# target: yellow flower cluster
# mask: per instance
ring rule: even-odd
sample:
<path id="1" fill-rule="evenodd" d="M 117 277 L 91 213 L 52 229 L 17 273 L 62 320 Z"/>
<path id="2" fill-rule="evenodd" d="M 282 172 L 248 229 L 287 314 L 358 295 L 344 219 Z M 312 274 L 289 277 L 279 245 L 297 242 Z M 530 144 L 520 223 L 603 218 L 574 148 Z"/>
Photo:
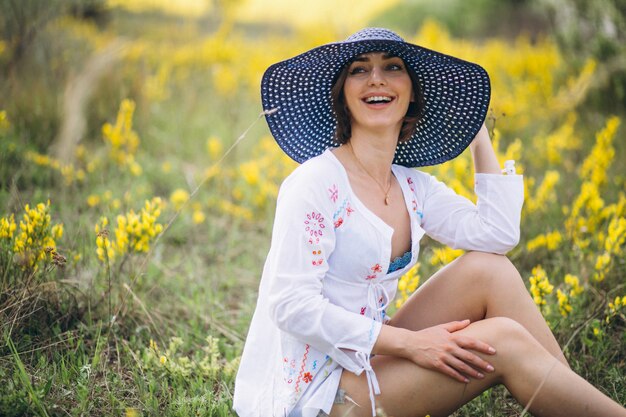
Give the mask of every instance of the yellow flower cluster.
<path id="1" fill-rule="evenodd" d="M 50 213 L 50 202 L 40 203 L 33 207 L 28 204 L 24 207 L 23 217 L 19 224 L 19 231 L 13 214 L 7 217 L 0 218 L 0 244 L 5 252 L 16 254 L 18 263 L 23 270 L 36 270 L 40 261 L 44 260 L 49 254 L 51 257 L 56 247 L 56 241 L 63 236 L 63 224 L 52 224 Z"/>
<path id="2" fill-rule="evenodd" d="M 568 315 L 572 310 L 572 308 L 568 294 L 562 291 L 560 290 L 562 289 L 557 289 L 557 298 L 559 310 L 560 314 L 564 317 L 567 317 Z"/>
<path id="3" fill-rule="evenodd" d="M 63 177 L 67 185 L 71 185 L 76 181 L 81 182 L 85 181 L 87 175 L 84 169 L 78 168 L 71 164 L 63 164 L 58 160 L 47 155 L 36 153 L 37 152 L 28 151 L 25 155 L 26 159 L 34 163 L 39 166 L 48 167 L 60 173 Z"/>
<path id="4" fill-rule="evenodd" d="M 419 286 L 420 282 L 420 278 L 419 271 L 421 264 L 418 262 L 406 273 L 400 278 L 398 284 L 398 288 L 399 294 L 396 300 L 395 308 L 400 308 L 406 301 L 409 297 Z"/>
<path id="5" fill-rule="evenodd" d="M 560 314 L 564 317 L 566 317 L 572 312 L 573 308 L 571 304 L 571 300 L 574 299 L 584 291 L 584 289 L 581 285 L 578 277 L 570 274 L 566 274 L 564 278 L 564 282 L 566 286 L 565 290 L 557 289 L 557 298 L 559 310 Z"/>
<path id="6" fill-rule="evenodd" d="M 0 218 L 0 239 L 10 240 L 12 239 L 17 226 L 14 220 L 14 215 L 12 214 L 8 217 Z"/>
<path id="7" fill-rule="evenodd" d="M 102 218 L 100 223 L 95 226 L 97 250 L 98 258 L 103 262 L 112 262 L 119 257 L 134 252 L 148 252 L 151 243 L 163 230 L 163 226 L 157 220 L 161 213 L 161 209 L 163 204 L 160 198 L 156 197 L 150 201 L 146 201 L 144 206 L 138 214 L 131 210 L 126 214 L 117 216 L 117 223 L 111 239 L 109 239 L 108 230 L 108 218 Z"/>
<path id="8" fill-rule="evenodd" d="M 621 119 L 612 116 L 607 122 L 605 128 L 598 132 L 593 150 L 583 163 L 580 174 L 584 181 L 581 187 L 581 191 L 573 203 L 567 220 L 565 224 L 569 236 L 577 247 L 584 249 L 588 247 L 590 243 L 589 238 L 591 234 L 596 233 L 599 226 L 604 220 L 602 213 L 605 203 L 600 194 L 600 189 L 606 182 L 606 171 L 612 162 L 615 153 L 612 143 Z"/>
<path id="9" fill-rule="evenodd" d="M 580 281 L 578 277 L 570 274 L 566 274 L 565 278 L 564 276 L 564 281 L 566 285 L 570 287 L 569 295 L 572 297 L 575 297 L 583 293 L 584 289 L 580 284 Z"/>
<path id="10" fill-rule="evenodd" d="M 530 282 L 530 291 L 534 301 L 538 306 L 543 309 L 546 305 L 546 301 L 545 297 L 553 292 L 554 287 L 549 281 L 545 271 L 541 266 L 535 266 L 532 270 L 532 275 L 529 280 Z"/>
<path id="11" fill-rule="evenodd" d="M 439 265 L 446 265 L 465 253 L 460 249 L 452 249 L 448 247 L 442 247 L 440 248 L 434 248 L 432 254 L 430 258 L 430 264 L 434 266 Z"/>
<path id="12" fill-rule="evenodd" d="M 102 128 L 102 132 L 104 140 L 110 147 L 109 154 L 112 160 L 120 167 L 128 168 L 132 174 L 137 176 L 142 173 L 142 169 L 135 159 L 135 155 L 139 145 L 139 139 L 138 135 L 133 129 L 132 120 L 135 108 L 135 104 L 132 100 L 124 99 L 121 104 L 117 116 L 115 124 L 105 123 Z"/>
<path id="13" fill-rule="evenodd" d="M 252 218 L 252 211 L 263 212 L 273 208 L 275 200 L 278 194 L 278 184 L 296 167 L 296 163 L 286 156 L 271 137 L 267 136 L 262 138 L 252 153 L 259 156 L 239 164 L 234 172 L 229 173 L 233 178 L 235 185 L 232 191 L 233 203 L 245 210 L 236 210 L 245 218 Z M 231 208 L 233 204 L 223 202 L 219 205 L 224 209 Z M 246 210 L 250 211 L 250 216 L 244 214 Z"/>
<path id="14" fill-rule="evenodd" d="M 554 190 L 560 179 L 559 171 L 550 170 L 545 173 L 543 181 L 537 188 L 534 197 L 527 197 L 524 206 L 527 213 L 532 213 L 536 211 L 542 211 L 550 204 L 556 202 L 556 197 Z"/>
<path id="15" fill-rule="evenodd" d="M 605 318 L 605 323 L 610 323 L 611 320 L 618 315 L 622 315 L 622 311 L 626 308 L 626 296 L 621 296 L 623 297 L 616 296 L 614 300 L 608 303 L 607 308 L 607 314 Z"/>
<path id="16" fill-rule="evenodd" d="M 564 152 L 580 149 L 582 142 L 580 138 L 577 134 L 577 130 L 575 126 L 578 118 L 576 113 L 569 113 L 566 118 L 565 122 L 556 130 L 545 137 L 542 135 L 533 139 L 533 146 L 536 151 L 535 158 L 545 158 L 548 164 L 568 164 L 565 168 L 569 171 L 573 171 L 572 161 L 562 157 Z"/>
<path id="17" fill-rule="evenodd" d="M 594 278 L 596 281 L 600 282 L 604 280 L 612 265 L 614 257 L 618 259 L 623 257 L 624 249 L 624 245 L 626 241 L 626 218 L 622 217 L 613 217 L 609 224 L 606 237 L 604 240 L 604 252 L 598 255 L 596 259 Z"/>
<path id="18" fill-rule="evenodd" d="M 218 339 L 208 335 L 205 340 L 206 344 L 202 348 L 202 353 L 190 357 L 185 355 L 181 352 L 184 341 L 178 337 L 171 338 L 165 351 L 161 351 L 155 341 L 151 339 L 148 347 L 144 349 L 141 355 L 137 355 L 141 358 L 142 365 L 149 369 L 159 369 L 165 367 L 170 374 L 186 377 L 196 376 L 197 377 L 213 379 L 223 377 L 230 378 L 234 376 L 238 365 L 239 359 L 227 362 L 222 358 L 219 349 Z"/>
<path id="19" fill-rule="evenodd" d="M 556 250 L 560 245 L 562 241 L 562 234 L 557 230 L 552 232 L 544 234 L 539 235 L 527 242 L 526 247 L 528 252 L 532 252 L 540 248 L 544 247 L 550 251 Z"/>

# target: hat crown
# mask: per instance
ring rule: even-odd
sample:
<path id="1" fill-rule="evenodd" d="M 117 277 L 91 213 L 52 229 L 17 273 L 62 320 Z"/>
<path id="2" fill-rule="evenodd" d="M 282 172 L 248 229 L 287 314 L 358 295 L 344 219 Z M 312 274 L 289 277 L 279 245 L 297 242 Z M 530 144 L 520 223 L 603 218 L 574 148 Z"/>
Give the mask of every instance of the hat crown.
<path id="1" fill-rule="evenodd" d="M 390 30 L 382 28 L 365 28 L 353 34 L 347 38 L 345 42 L 352 42 L 368 40 L 384 40 L 391 41 L 404 42 L 404 39 L 394 32 Z"/>

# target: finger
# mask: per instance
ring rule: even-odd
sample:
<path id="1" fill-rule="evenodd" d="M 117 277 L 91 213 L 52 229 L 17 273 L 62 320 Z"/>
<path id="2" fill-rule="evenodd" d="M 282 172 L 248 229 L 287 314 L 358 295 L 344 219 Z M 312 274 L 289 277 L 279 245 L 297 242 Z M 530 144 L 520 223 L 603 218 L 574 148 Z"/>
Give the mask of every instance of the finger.
<path id="1" fill-rule="evenodd" d="M 478 356 L 468 351 L 463 349 L 459 349 L 455 354 L 456 357 L 465 363 L 472 365 L 474 368 L 484 372 L 493 372 L 494 370 L 493 366 L 489 363 Z"/>
<path id="2" fill-rule="evenodd" d="M 452 356 L 447 359 L 448 365 L 450 366 L 460 373 L 478 379 L 484 378 L 484 374 L 473 368 L 466 363 L 456 357 Z"/>
<path id="3" fill-rule="evenodd" d="M 474 338 L 465 336 L 456 336 L 454 339 L 458 346 L 462 347 L 465 349 L 471 349 L 481 353 L 490 354 L 496 354 L 496 349 L 486 343 Z"/>
<path id="4" fill-rule="evenodd" d="M 455 321 L 443 324 L 442 327 L 446 330 L 451 333 L 454 332 L 461 330 L 468 326 L 470 324 L 470 320 L 466 318 L 466 320 L 459 321 Z"/>
<path id="5" fill-rule="evenodd" d="M 470 382 L 468 378 L 460 373 L 452 367 L 442 362 L 440 365 L 435 367 L 435 371 L 436 370 L 446 375 L 459 382 L 464 383 L 468 383 Z"/>

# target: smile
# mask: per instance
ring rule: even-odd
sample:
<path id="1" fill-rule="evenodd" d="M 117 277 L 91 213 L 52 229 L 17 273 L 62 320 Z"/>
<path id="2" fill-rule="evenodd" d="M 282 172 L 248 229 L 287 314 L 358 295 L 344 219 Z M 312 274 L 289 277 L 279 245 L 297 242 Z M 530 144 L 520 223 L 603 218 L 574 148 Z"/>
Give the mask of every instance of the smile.
<path id="1" fill-rule="evenodd" d="M 395 98 L 388 96 L 371 96 L 363 99 L 364 102 L 368 104 L 376 104 L 387 103 L 391 102 Z"/>

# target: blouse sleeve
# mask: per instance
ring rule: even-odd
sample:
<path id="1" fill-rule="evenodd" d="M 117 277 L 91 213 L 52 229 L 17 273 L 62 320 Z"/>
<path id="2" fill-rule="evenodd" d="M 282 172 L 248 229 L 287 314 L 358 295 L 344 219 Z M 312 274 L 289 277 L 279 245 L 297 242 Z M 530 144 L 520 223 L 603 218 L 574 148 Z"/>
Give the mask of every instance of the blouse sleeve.
<path id="1" fill-rule="evenodd" d="M 324 187 L 305 175 L 292 175 L 282 185 L 278 199 L 270 252 L 272 264 L 269 296 L 269 310 L 272 319 L 280 329 L 302 342 L 306 343 L 327 354 L 349 371 L 359 374 L 364 370 L 356 358 L 356 352 L 370 353 L 381 329 L 381 323 L 333 304 L 322 293 L 323 282 L 328 269 L 328 260 L 335 246 L 335 236 L 332 217 L 334 207 Z"/>
<path id="2" fill-rule="evenodd" d="M 474 250 L 504 254 L 516 246 L 520 236 L 520 220 L 524 194 L 522 175 L 475 174 L 475 182 L 476 204 L 457 194 L 432 176 L 426 177 L 424 186 L 422 227 L 429 236 L 455 249 Z"/>

